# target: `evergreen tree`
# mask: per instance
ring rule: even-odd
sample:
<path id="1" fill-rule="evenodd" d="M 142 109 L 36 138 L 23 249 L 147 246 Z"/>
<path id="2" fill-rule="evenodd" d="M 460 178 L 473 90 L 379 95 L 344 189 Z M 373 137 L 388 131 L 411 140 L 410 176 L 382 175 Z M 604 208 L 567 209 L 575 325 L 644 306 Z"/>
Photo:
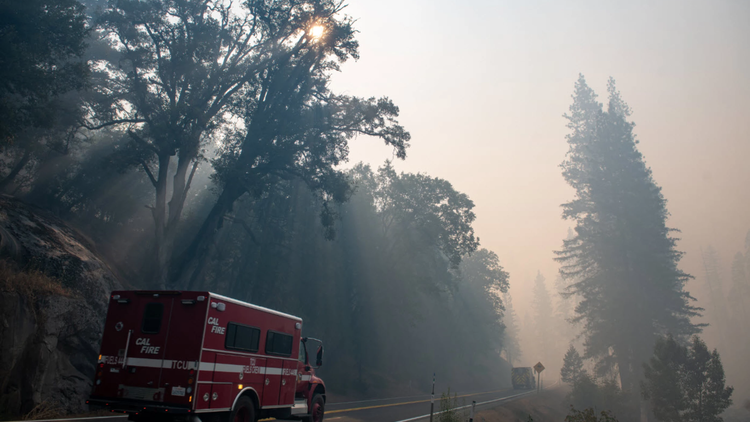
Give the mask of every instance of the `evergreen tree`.
<path id="1" fill-rule="evenodd" d="M 602 370 L 616 370 L 624 390 L 633 392 L 639 383 L 641 365 L 651 355 L 656 337 L 668 331 L 682 337 L 696 333 L 701 329 L 689 321 L 700 309 L 690 305 L 692 298 L 683 288 L 690 276 L 678 269 L 677 265 L 682 255 L 675 247 L 676 239 L 669 234 L 674 230 L 666 226 L 667 211 L 666 202 L 637 148 L 632 123 L 628 120 L 630 109 L 620 96 L 611 78 L 608 85 L 609 99 L 606 112 L 596 99 L 596 95 L 581 75 L 576 83 L 570 113 L 566 116 L 571 133 L 566 137 L 570 148 L 562 167 L 564 179 L 576 190 L 575 199 L 563 205 L 563 217 L 575 221 L 575 238 L 565 241 L 557 259 L 562 262 L 561 275 L 572 282 L 570 292 L 582 298 L 576 309 L 576 320 L 584 323 L 585 357 L 595 358 Z"/>
<path id="2" fill-rule="evenodd" d="M 726 328 L 726 304 L 723 291 L 723 282 L 720 268 L 718 252 L 710 244 L 704 251 L 702 248 L 701 252 L 705 273 L 705 284 L 708 292 L 710 307 L 710 315 L 715 324 L 722 330 Z"/>
<path id="3" fill-rule="evenodd" d="M 561 379 L 562 381 L 571 385 L 575 384 L 580 377 L 586 373 L 585 369 L 583 369 L 583 361 L 580 355 L 573 345 L 571 344 L 563 359 L 563 366 L 560 371 Z"/>
<path id="4" fill-rule="evenodd" d="M 726 387 L 724 372 L 719 353 L 714 349 L 711 353 L 704 342 L 697 336 L 693 337 L 689 347 L 679 345 L 672 336 L 656 340 L 653 356 L 648 364 L 644 364 L 645 374 L 642 391 L 643 397 L 651 402 L 652 409 L 658 420 L 668 422 L 719 422 L 723 420 L 719 415 L 731 405 L 732 387 Z"/>
<path id="5" fill-rule="evenodd" d="M 570 343 L 576 335 L 575 325 L 570 321 L 574 318 L 575 302 L 575 296 L 568 294 L 568 285 L 559 273 L 555 280 L 555 287 L 554 295 L 556 299 L 555 313 L 554 318 L 556 342 L 557 346 L 561 350 L 565 345 Z"/>
<path id="6" fill-rule="evenodd" d="M 535 279 L 533 292 L 534 330 L 538 359 L 552 372 L 556 372 L 553 358 L 554 354 L 555 339 L 553 314 L 554 310 L 544 277 L 539 270 Z"/>
<path id="7" fill-rule="evenodd" d="M 514 309 L 511 294 L 507 292 L 503 294 L 503 301 L 505 308 L 505 312 L 503 316 L 503 323 L 505 326 L 502 343 L 506 357 L 506 359 L 512 367 L 515 362 L 520 361 L 522 354 L 519 341 L 519 333 L 518 318 Z"/>
<path id="8" fill-rule="evenodd" d="M 687 350 L 677 343 L 671 335 L 665 338 L 658 338 L 654 347 L 654 353 L 649 362 L 644 365 L 644 374 L 645 380 L 642 386 L 642 394 L 645 400 L 650 400 L 653 413 L 658 420 L 668 422 L 681 422 L 683 413 L 687 407 L 687 402 L 682 389 L 682 371 L 687 359 Z"/>
<path id="9" fill-rule="evenodd" d="M 684 383 L 687 402 L 687 410 L 685 414 L 685 421 L 706 422 L 719 422 L 723 420 L 719 415 L 731 405 L 732 387 L 725 387 L 725 376 L 720 357 L 716 349 L 710 352 L 704 342 L 699 337 L 694 336 L 689 347 L 684 371 L 686 376 Z"/>
<path id="10" fill-rule="evenodd" d="M 750 317 L 750 231 L 748 231 L 745 250 L 744 252 L 737 252 L 733 259 L 731 267 L 731 274 L 732 284 L 729 291 L 729 300 L 730 308 L 733 314 L 733 319 L 747 322 Z"/>
<path id="11" fill-rule="evenodd" d="M 521 326 L 520 335 L 521 343 L 528 346 L 524 354 L 524 365 L 532 366 L 539 360 L 539 351 L 537 351 L 535 327 L 534 320 L 531 312 L 527 308 L 523 315 L 521 322 Z"/>

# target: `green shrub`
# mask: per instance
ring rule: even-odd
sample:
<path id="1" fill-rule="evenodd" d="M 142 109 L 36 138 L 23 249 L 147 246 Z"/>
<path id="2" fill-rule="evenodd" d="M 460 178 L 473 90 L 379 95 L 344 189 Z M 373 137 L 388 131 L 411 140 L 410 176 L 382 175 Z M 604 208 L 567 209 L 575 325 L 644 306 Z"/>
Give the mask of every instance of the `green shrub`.
<path id="1" fill-rule="evenodd" d="M 576 410 L 571 404 L 571 409 L 569 414 L 565 417 L 565 422 L 619 422 L 610 411 L 601 411 L 598 418 L 593 408 L 587 408 L 582 411 Z"/>

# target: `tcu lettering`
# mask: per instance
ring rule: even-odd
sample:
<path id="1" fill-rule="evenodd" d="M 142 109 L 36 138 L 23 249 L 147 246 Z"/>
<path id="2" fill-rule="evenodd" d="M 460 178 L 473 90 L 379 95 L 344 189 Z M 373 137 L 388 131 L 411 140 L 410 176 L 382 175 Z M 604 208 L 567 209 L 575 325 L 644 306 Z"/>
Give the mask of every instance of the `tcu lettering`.
<path id="1" fill-rule="evenodd" d="M 219 319 L 215 317 L 211 317 L 209 318 L 208 319 L 208 325 L 212 325 L 211 332 L 211 333 L 215 333 L 219 334 L 224 335 L 225 333 L 226 328 L 224 327 L 219 326 Z"/>
<path id="2" fill-rule="evenodd" d="M 138 338 L 136 341 L 136 345 L 142 346 L 139 353 L 150 354 L 158 354 L 161 346 L 150 346 L 150 338 Z"/>
<path id="3" fill-rule="evenodd" d="M 172 364 L 172 369 L 193 369 L 193 365 L 192 362 L 184 361 L 173 361 Z"/>

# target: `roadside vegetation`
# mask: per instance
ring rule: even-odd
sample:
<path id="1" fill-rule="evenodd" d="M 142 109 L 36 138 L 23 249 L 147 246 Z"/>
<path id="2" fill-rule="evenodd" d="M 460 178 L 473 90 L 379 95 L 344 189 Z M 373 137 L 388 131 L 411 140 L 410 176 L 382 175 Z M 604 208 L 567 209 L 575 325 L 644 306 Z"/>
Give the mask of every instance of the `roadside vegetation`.
<path id="1" fill-rule="evenodd" d="M 59 281 L 46 275 L 42 272 L 38 270 L 20 268 L 16 263 L 6 259 L 0 259 L 0 291 L 17 293 L 33 303 L 38 298 L 51 295 L 62 296 L 70 296 L 71 292 L 61 285 Z"/>
<path id="2" fill-rule="evenodd" d="M 449 387 L 447 391 L 442 393 L 439 402 L 439 407 L 437 417 L 437 422 L 462 422 L 468 419 L 468 413 L 464 410 L 458 409 L 464 405 L 458 402 L 457 394 L 455 392 L 451 397 L 451 391 Z"/>

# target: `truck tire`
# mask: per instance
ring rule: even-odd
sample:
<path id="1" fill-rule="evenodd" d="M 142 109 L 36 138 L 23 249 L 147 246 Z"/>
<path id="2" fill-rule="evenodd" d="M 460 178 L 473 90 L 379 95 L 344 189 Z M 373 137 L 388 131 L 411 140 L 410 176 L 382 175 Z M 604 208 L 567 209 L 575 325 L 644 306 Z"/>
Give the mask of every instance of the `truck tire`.
<path id="1" fill-rule="evenodd" d="M 323 422 L 324 418 L 325 404 L 325 400 L 321 394 L 315 394 L 311 401 L 309 422 Z"/>
<path id="2" fill-rule="evenodd" d="M 230 413 L 229 422 L 256 422 L 256 413 L 254 404 L 252 400 L 246 396 L 244 396 L 239 398 L 234 410 Z"/>

